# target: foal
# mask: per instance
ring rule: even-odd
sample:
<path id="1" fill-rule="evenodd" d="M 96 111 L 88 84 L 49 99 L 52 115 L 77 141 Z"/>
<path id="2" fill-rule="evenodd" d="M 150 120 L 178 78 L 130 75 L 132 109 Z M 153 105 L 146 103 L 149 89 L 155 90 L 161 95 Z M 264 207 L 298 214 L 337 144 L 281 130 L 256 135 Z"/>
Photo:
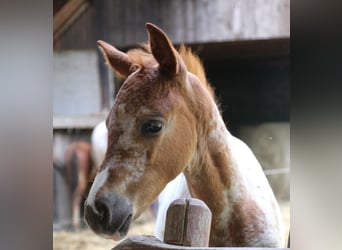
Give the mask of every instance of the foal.
<path id="1" fill-rule="evenodd" d="M 127 54 L 119 51 L 112 46 L 102 41 L 98 42 L 109 66 L 126 79 L 118 93 L 114 104 L 106 120 L 108 131 L 108 146 L 105 157 L 95 179 L 85 204 L 85 220 L 95 233 L 118 240 L 126 235 L 132 220 L 138 217 L 152 202 L 169 182 L 181 173 L 184 174 L 191 196 L 203 200 L 212 211 L 212 221 L 210 239 L 210 246 L 238 246 L 279 247 L 283 245 L 283 231 L 279 208 L 272 191 L 260 165 L 251 151 L 244 143 L 230 134 L 225 125 L 215 102 L 214 94 L 205 77 L 204 71 L 198 58 L 184 48 L 179 53 L 175 50 L 166 34 L 160 28 L 148 23 L 146 27 L 149 35 L 149 43 L 144 48 L 131 50 Z"/>

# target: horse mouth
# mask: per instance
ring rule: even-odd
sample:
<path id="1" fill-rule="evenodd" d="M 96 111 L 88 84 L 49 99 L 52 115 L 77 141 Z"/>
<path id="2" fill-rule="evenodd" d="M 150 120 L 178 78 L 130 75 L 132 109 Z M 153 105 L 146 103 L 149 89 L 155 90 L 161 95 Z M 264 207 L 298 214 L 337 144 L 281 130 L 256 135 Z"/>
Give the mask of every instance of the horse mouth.
<path id="1" fill-rule="evenodd" d="M 116 231 L 112 234 L 112 238 L 116 241 L 120 240 L 126 236 L 128 232 L 128 230 L 132 221 L 132 214 L 129 214 L 124 220 L 123 222 Z"/>
<path id="2" fill-rule="evenodd" d="M 110 195 L 105 199 L 101 198 L 96 200 L 94 203 L 94 206 L 86 204 L 85 209 L 85 220 L 88 225 L 96 234 L 100 235 L 105 238 L 109 238 L 115 240 L 119 240 L 126 236 L 128 232 L 131 223 L 133 219 L 133 212 L 132 205 L 125 199 L 118 196 Z"/>

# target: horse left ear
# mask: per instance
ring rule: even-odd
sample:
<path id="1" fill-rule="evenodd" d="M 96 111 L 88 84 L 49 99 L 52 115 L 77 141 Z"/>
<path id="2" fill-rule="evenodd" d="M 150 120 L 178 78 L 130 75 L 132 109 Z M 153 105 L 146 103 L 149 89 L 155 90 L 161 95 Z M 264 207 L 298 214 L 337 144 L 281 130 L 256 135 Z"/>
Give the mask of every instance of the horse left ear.
<path id="1" fill-rule="evenodd" d="M 127 78 L 130 73 L 130 69 L 132 65 L 132 64 L 127 54 L 118 50 L 113 46 L 103 41 L 99 40 L 97 43 L 103 54 L 105 58 L 108 65 L 117 73 L 123 78 Z"/>
<path id="2" fill-rule="evenodd" d="M 163 73 L 170 74 L 174 74 L 178 73 L 179 67 L 177 57 L 177 53 L 167 35 L 161 29 L 154 25 L 150 23 L 146 23 L 146 27 L 148 31 L 149 37 L 149 42 L 151 49 L 152 54 L 159 64 L 160 69 Z"/>

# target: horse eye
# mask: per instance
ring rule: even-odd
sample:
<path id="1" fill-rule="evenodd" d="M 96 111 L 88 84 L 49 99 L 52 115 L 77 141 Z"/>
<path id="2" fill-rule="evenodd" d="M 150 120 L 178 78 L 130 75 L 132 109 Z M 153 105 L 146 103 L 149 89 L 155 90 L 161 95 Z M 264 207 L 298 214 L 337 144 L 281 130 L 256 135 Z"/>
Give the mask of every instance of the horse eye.
<path id="1" fill-rule="evenodd" d="M 142 129 L 141 130 L 143 135 L 152 136 L 158 135 L 161 130 L 163 126 L 163 123 L 159 121 L 153 120 L 147 122 L 142 125 Z"/>

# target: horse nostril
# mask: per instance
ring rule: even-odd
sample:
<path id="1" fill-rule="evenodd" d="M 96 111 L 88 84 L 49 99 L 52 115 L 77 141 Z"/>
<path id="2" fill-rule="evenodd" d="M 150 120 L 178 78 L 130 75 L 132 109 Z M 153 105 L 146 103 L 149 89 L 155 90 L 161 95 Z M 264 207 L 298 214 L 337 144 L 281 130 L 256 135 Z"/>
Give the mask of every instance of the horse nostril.
<path id="1" fill-rule="evenodd" d="M 113 194 L 108 195 L 108 196 L 95 199 L 95 201 L 91 204 L 86 203 L 85 210 L 85 220 L 90 228 L 95 232 L 102 235 L 107 235 L 112 237 L 115 232 L 117 236 L 119 234 L 123 236 L 127 234 L 129 227 L 132 221 L 133 211 L 131 203 L 128 202 L 127 199 L 119 196 L 116 196 Z"/>
<path id="2" fill-rule="evenodd" d="M 101 219 L 101 220 L 105 220 L 109 218 L 109 208 L 105 202 L 105 201 L 100 199 L 100 200 L 95 201 L 95 207 L 97 211 L 98 212 Z"/>

